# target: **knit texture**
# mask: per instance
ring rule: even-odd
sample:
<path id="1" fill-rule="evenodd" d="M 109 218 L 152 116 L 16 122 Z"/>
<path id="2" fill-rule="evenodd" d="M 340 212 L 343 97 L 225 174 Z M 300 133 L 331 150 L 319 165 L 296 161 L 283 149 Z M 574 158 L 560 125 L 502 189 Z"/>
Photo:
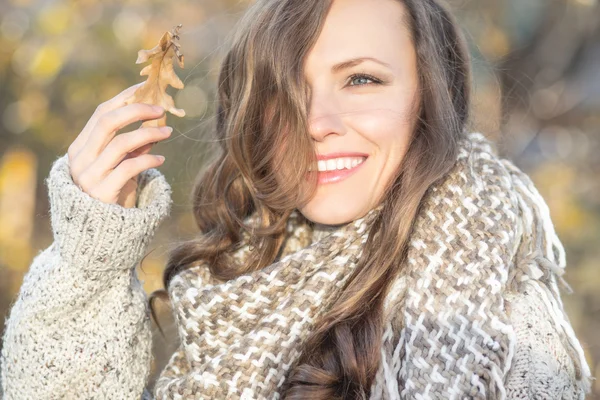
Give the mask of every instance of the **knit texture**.
<path id="1" fill-rule="evenodd" d="M 181 342 L 151 391 L 145 388 L 152 359 L 149 315 L 145 295 L 134 270 L 161 220 L 171 211 L 170 186 L 155 168 L 141 173 L 137 208 L 127 209 L 102 203 L 81 192 L 70 179 L 66 155 L 53 164 L 48 182 L 55 242 L 34 259 L 8 318 L 1 361 L 2 385 L 6 399 L 69 399 L 73 398 L 158 399 L 277 399 L 316 321 L 331 308 L 356 266 L 379 207 L 351 223 L 331 227 L 307 222 L 296 210 L 288 221 L 288 236 L 277 262 L 227 282 L 217 282 L 203 262 L 174 276 L 168 289 Z M 580 345 L 564 312 L 558 288 L 566 264 L 564 250 L 555 233 L 547 206 L 528 177 L 509 161 L 499 158 L 491 144 L 479 133 L 471 133 L 461 143 L 461 149 L 454 168 L 427 192 L 411 235 L 408 256 L 386 298 L 381 364 L 371 388 L 371 399 L 513 398 L 582 399 L 590 387 L 591 374 Z M 241 263 L 252 249 L 243 244 L 234 255 Z"/>
<path id="2" fill-rule="evenodd" d="M 146 304 L 147 298 L 133 268 L 142 257 L 160 222 L 169 214 L 171 205 L 171 188 L 159 171 L 151 168 L 140 175 L 138 183 L 140 191 L 135 208 L 124 208 L 115 204 L 107 204 L 91 197 L 74 184 L 69 171 L 68 157 L 67 153 L 53 163 L 49 176 L 45 181 L 49 194 L 51 222 L 54 239 L 52 244 L 35 256 L 24 279 L 18 296 L 6 320 L 1 361 L 1 380 L 5 399 L 138 399 L 149 375 L 152 338 Z"/>

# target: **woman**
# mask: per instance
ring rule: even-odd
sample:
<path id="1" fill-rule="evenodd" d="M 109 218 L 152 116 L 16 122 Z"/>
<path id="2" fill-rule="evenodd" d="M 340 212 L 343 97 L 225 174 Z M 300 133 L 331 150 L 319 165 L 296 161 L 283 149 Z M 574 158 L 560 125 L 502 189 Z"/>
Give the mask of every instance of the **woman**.
<path id="1" fill-rule="evenodd" d="M 161 162 L 148 153 L 148 144 L 168 137 L 152 130 L 126 133 L 130 140 L 116 140 L 114 132 L 128 123 L 160 116 L 151 107 L 139 104 L 122 106 L 132 87 L 100 106 L 67 154 L 54 163 L 48 182 L 55 242 L 33 261 L 7 323 L 2 360 L 3 387 L 7 398 L 186 398 L 384 399 L 413 398 L 582 398 L 589 389 L 590 372 L 582 349 L 564 313 L 557 284 L 565 266 L 564 250 L 554 231 L 547 207 L 528 177 L 507 160 L 501 160 L 483 134 L 465 134 L 469 107 L 469 62 L 465 42 L 451 15 L 436 0 L 421 0 L 259 0 L 245 14 L 220 72 L 217 134 L 222 150 L 193 188 L 194 212 L 201 235 L 172 249 L 164 275 L 165 292 L 153 293 L 171 301 L 181 343 L 152 389 L 146 387 L 151 360 L 151 334 L 144 293 L 133 271 L 160 222 L 170 211 L 170 187 L 156 168 Z M 136 208 L 123 207 L 126 197 L 139 173 Z"/>

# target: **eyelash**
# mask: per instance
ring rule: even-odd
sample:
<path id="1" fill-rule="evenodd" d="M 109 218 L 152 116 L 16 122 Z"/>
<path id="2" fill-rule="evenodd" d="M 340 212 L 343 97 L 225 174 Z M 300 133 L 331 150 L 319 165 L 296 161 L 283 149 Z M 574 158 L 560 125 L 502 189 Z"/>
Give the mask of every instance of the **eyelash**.
<path id="1" fill-rule="evenodd" d="M 354 74 L 349 77 L 349 82 L 348 86 L 352 87 L 356 87 L 373 85 L 377 85 L 382 83 L 382 81 L 370 75 L 362 73 L 356 73 L 358 74 Z M 374 82 L 370 83 L 353 85 L 349 84 L 356 79 L 358 78 L 365 78 L 369 80 L 371 80 Z"/>

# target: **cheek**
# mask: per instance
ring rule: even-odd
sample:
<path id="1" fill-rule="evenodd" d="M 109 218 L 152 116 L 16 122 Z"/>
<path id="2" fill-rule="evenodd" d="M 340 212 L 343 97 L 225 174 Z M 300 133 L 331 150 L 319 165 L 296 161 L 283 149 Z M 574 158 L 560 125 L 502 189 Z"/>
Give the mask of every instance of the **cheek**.
<path id="1" fill-rule="evenodd" d="M 359 118 L 355 119 L 353 125 L 357 132 L 377 148 L 378 153 L 395 153 L 405 148 L 411 135 L 412 126 L 403 109 L 394 109 L 388 108 L 365 113 Z"/>
<path id="2" fill-rule="evenodd" d="M 363 174 L 363 179 L 368 180 L 363 185 L 371 185 L 374 197 L 379 197 L 385 187 L 396 175 L 403 159 L 407 151 L 412 134 L 412 124 L 404 107 L 390 108 L 389 103 L 387 108 L 365 113 L 362 118 L 355 119 L 354 128 L 371 145 L 368 151 L 372 157 L 369 169 Z"/>

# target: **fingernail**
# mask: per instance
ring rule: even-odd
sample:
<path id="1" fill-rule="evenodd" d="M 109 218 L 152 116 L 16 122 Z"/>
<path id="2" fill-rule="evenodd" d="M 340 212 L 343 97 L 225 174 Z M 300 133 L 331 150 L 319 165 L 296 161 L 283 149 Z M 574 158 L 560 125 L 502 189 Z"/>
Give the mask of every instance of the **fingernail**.
<path id="1" fill-rule="evenodd" d="M 155 105 L 154 104 L 153 109 L 155 112 L 160 112 L 160 113 L 164 112 L 164 108 L 160 106 Z"/>
<path id="2" fill-rule="evenodd" d="M 161 155 L 157 155 L 157 157 L 161 162 L 165 160 L 165 157 Z"/>
<path id="3" fill-rule="evenodd" d="M 164 126 L 158 129 L 163 133 L 171 133 L 173 129 L 172 127 L 168 126 Z"/>

